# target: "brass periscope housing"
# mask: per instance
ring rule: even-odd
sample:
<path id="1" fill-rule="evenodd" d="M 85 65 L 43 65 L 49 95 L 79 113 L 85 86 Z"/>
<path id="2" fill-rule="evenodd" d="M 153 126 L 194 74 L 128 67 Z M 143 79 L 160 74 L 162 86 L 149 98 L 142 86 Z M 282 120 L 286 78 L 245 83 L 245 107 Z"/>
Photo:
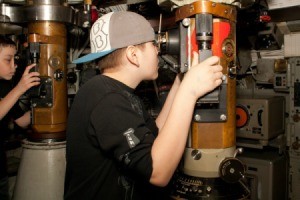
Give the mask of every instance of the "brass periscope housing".
<path id="1" fill-rule="evenodd" d="M 235 74 L 235 45 L 236 37 L 235 39 L 236 8 L 233 6 L 209 1 L 205 0 L 201 0 L 181 7 L 177 10 L 175 18 L 177 22 L 187 18 L 192 17 L 197 14 L 206 13 L 213 15 L 214 19 L 214 22 L 220 22 L 224 21 L 230 24 L 230 31 L 227 37 L 223 40 L 221 45 L 215 46 L 216 50 L 212 51 L 216 54 L 220 54 L 220 63 L 223 67 L 223 73 L 226 77 L 227 84 L 226 101 L 227 114 L 225 120 L 221 123 L 202 123 L 194 122 L 192 125 L 192 148 L 196 149 L 225 148 L 235 146 L 235 112 L 236 82 L 234 74 Z M 214 38 L 218 38 L 220 35 L 214 35 Z"/>
<path id="2" fill-rule="evenodd" d="M 65 25 L 60 23 L 46 21 L 48 22 L 32 22 L 28 24 L 29 43 L 39 43 L 40 51 L 40 58 L 38 64 L 38 70 L 41 75 L 41 81 L 40 90 L 45 94 L 41 94 L 36 98 L 32 98 L 32 124 L 33 132 L 30 136 L 37 139 L 63 139 L 65 136 L 67 113 L 67 101 L 66 62 L 66 30 Z M 42 101 L 47 100 L 46 103 Z"/>
<path id="3" fill-rule="evenodd" d="M 236 7 L 228 4 L 218 3 L 207 0 L 199 0 L 192 3 L 179 7 L 175 13 L 175 21 L 178 23 L 180 32 L 179 37 L 180 44 L 179 63 L 181 72 L 185 72 L 191 67 L 192 51 L 198 51 L 200 62 L 213 55 L 220 57 L 220 63 L 223 67 L 223 83 L 213 91 L 197 100 L 191 125 L 191 130 L 181 164 L 172 181 L 173 189 L 170 196 L 175 199 L 246 199 L 249 195 L 249 191 L 243 182 L 245 171 L 245 165 L 236 158 L 237 153 L 241 153 L 243 149 L 236 149 L 236 117 L 235 113 L 236 105 L 236 18 L 237 14 Z"/>
<path id="4" fill-rule="evenodd" d="M 67 82 L 66 78 L 67 68 L 66 61 L 67 32 L 65 23 L 72 21 L 72 13 L 69 7 L 59 0 L 49 1 L 34 0 L 32 1 L 28 1 L 24 9 L 28 24 L 28 41 L 30 49 L 30 53 L 37 58 L 33 61 L 37 63 L 35 70 L 40 72 L 41 84 L 35 88 L 31 99 L 32 109 L 32 132 L 29 133 L 29 139 L 34 140 L 44 140 L 48 139 L 61 140 L 65 139 L 65 135 L 67 116 Z"/>

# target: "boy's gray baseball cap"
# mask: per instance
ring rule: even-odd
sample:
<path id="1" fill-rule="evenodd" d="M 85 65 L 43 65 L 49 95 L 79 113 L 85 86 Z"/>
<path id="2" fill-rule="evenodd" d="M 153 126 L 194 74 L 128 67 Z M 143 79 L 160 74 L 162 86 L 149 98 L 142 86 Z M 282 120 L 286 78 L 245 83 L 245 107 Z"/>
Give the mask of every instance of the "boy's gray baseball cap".
<path id="1" fill-rule="evenodd" d="M 155 40 L 155 34 L 153 29 L 150 23 L 142 16 L 136 13 L 128 11 L 120 11 L 116 12 L 111 12 L 104 15 L 99 18 L 93 25 L 90 31 L 90 39 L 91 53 L 84 56 L 73 61 L 75 64 L 87 62 L 91 61 L 104 56 L 108 54 L 117 49 L 133 45 L 141 44 L 147 42 Z"/>

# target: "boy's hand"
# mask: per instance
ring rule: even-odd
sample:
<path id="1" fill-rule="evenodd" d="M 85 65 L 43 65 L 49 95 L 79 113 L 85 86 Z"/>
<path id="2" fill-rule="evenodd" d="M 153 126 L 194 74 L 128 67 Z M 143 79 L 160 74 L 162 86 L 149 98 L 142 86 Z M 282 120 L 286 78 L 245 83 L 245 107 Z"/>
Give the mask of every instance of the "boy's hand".
<path id="1" fill-rule="evenodd" d="M 30 72 L 30 70 L 37 64 L 32 64 L 28 66 L 27 66 L 19 82 L 16 87 L 20 92 L 24 93 L 29 89 L 32 87 L 40 84 L 39 72 Z"/>
<path id="2" fill-rule="evenodd" d="M 188 83 L 189 84 L 191 93 L 193 94 L 196 99 L 202 96 L 211 91 L 221 84 L 222 82 L 222 77 L 223 75 L 222 70 L 222 66 L 218 64 L 220 63 L 219 57 L 215 56 L 210 57 L 200 63 L 198 61 L 198 53 L 194 52 L 193 56 L 192 65 L 191 69 L 187 72 L 185 79 L 187 79 Z"/>

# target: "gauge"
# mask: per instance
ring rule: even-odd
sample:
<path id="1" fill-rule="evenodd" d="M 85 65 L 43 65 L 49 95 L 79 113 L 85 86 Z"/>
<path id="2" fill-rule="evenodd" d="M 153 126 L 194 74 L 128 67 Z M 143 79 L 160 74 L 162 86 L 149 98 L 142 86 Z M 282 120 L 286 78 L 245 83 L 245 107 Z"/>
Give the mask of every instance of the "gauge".
<path id="1" fill-rule="evenodd" d="M 226 39 L 223 44 L 222 51 L 223 53 L 227 58 L 228 59 L 232 60 L 234 58 L 235 52 L 235 46 L 233 41 L 229 39 Z"/>

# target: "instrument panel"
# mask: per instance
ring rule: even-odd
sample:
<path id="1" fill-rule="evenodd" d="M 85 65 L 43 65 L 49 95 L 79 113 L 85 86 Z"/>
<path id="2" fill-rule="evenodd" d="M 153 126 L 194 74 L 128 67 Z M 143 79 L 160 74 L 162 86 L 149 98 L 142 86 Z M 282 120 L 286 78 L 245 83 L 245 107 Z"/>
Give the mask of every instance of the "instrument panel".
<path id="1" fill-rule="evenodd" d="M 285 123 L 284 119 L 285 113 L 285 101 L 284 97 L 278 96 L 273 96 L 271 97 L 237 98 L 236 111 L 236 131 L 237 137 L 243 138 L 263 140 L 268 140 L 275 137 L 284 132 L 285 128 Z"/>

